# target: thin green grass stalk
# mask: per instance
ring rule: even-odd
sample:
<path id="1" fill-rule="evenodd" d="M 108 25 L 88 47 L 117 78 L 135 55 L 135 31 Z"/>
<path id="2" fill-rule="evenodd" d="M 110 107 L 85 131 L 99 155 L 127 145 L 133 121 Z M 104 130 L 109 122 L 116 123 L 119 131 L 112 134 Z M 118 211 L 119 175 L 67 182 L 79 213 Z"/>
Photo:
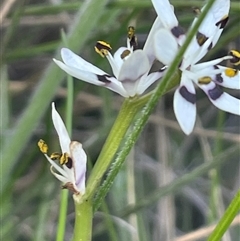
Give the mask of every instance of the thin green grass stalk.
<path id="1" fill-rule="evenodd" d="M 240 210 L 240 189 L 236 194 L 234 198 L 232 200 L 226 211 L 221 219 L 218 223 L 211 235 L 209 236 L 208 241 L 220 241 L 222 237 L 227 230 L 230 226 L 233 220 L 237 214 Z"/>
<path id="2" fill-rule="evenodd" d="M 94 210 L 96 211 L 103 199 L 106 195 L 111 186 L 113 181 L 120 169 L 131 149 L 137 140 L 151 113 L 153 109 L 156 105 L 159 99 L 169 88 L 175 80 L 173 82 L 173 75 L 176 71 L 188 46 L 193 38 L 197 32 L 199 27 L 207 14 L 208 10 L 210 9 L 213 4 L 215 0 L 209 0 L 201 14 L 193 27 L 189 32 L 184 43 L 178 52 L 174 60 L 159 84 L 154 91 L 146 105 L 141 113 L 140 117 L 135 121 L 133 130 L 127 137 L 124 143 L 123 147 L 121 151 L 118 155 L 115 161 L 111 167 L 111 169 L 103 185 L 97 193 L 96 198 L 94 202 Z M 104 155 L 107 148 L 108 150 L 108 144 L 106 144 L 106 148 L 102 150 L 99 159 L 96 164 L 100 165 L 104 162 L 111 162 L 107 158 L 103 159 L 101 158 L 101 154 Z M 95 181 L 90 179 L 89 183 L 93 186 L 91 189 L 95 189 L 97 185 L 90 183 Z M 96 173 L 100 168 L 96 165 Z M 110 143 L 113 145 L 116 143 Z"/>
<path id="3" fill-rule="evenodd" d="M 53 97 L 64 76 L 63 72 L 53 63 L 51 63 L 35 92 L 30 100 L 28 105 L 13 129 L 12 135 L 8 137 L 8 141 L 3 150 L 2 171 L 5 175 L 2 179 L 2 189 L 4 190 L 9 180 L 10 174 L 19 157 L 31 136 L 40 119 L 48 108 Z M 69 45 L 73 51 L 78 50 L 85 42 L 98 22 L 103 13 L 104 8 L 108 0 L 94 1 L 96 0 L 89 0 L 84 2 L 80 10 L 76 15 L 76 19 L 68 36 L 68 41 Z"/>
<path id="4" fill-rule="evenodd" d="M 7 72 L 7 66 L 2 66 L 0 69 L 0 77 L 1 81 L 0 88 L 0 115 L 1 113 L 0 122 L 0 151 L 2 148 L 2 146 L 5 140 L 6 132 L 7 129 L 9 124 L 9 99 L 8 84 L 9 84 Z"/>
<path id="5" fill-rule="evenodd" d="M 221 189 L 219 179 L 219 170 L 220 169 L 216 168 L 210 171 L 211 182 L 210 205 L 210 223 L 211 223 L 219 217 L 218 213 L 219 213 L 218 209 L 221 209 L 222 199 Z M 222 129 L 225 117 L 225 113 L 221 111 L 218 112 L 217 126 L 218 134 L 215 140 L 215 143 L 213 155 L 215 158 L 220 152 L 221 154 L 223 141 L 221 137 L 223 134 Z M 218 199 L 221 198 L 221 200 Z"/>
<path id="6" fill-rule="evenodd" d="M 116 230 L 114 226 L 113 220 L 111 216 L 106 202 L 103 202 L 101 207 L 103 212 L 104 212 L 105 216 L 104 214 L 104 221 L 106 228 L 107 231 L 109 236 L 109 240 L 114 241 L 118 241 L 118 236 Z"/>
<path id="7" fill-rule="evenodd" d="M 195 180 L 200 176 L 206 173 L 212 168 L 214 168 L 226 161 L 239 151 L 239 146 L 237 145 L 229 148 L 217 156 L 212 160 L 206 163 L 204 163 L 190 172 L 174 180 L 169 184 L 163 187 L 162 187 L 155 191 L 151 194 L 149 194 L 147 198 L 143 200 L 141 200 L 135 205 L 128 205 L 125 209 L 120 212 L 120 217 L 125 217 L 129 215 L 134 212 L 136 212 L 143 208 L 145 208 L 152 205 L 156 202 L 159 201 L 160 198 L 170 194 L 179 192 L 184 186 L 188 184 L 193 182 Z M 96 205 L 95 210 L 97 207 Z"/>

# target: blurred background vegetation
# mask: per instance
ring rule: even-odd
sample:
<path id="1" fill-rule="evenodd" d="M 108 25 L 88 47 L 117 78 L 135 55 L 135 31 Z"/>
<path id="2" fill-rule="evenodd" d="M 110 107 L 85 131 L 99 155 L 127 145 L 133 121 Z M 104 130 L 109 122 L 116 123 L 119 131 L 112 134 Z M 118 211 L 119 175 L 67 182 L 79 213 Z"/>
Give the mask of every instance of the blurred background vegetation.
<path id="1" fill-rule="evenodd" d="M 37 141 L 41 138 L 47 141 L 53 151 L 59 150 L 57 137 L 51 121 L 50 104 L 54 100 L 61 115 L 65 118 L 66 96 L 66 74 L 51 61 L 53 57 L 59 58 L 59 51 L 63 44 L 61 38 L 61 29 L 67 34 L 67 41 L 70 48 L 87 60 L 111 73 L 108 63 L 94 52 L 94 46 L 97 40 L 104 40 L 110 43 L 114 52 L 118 47 L 126 45 L 127 27 L 131 25 L 135 26 L 140 49 L 143 45 L 156 15 L 150 0 L 117 0 L 113 1 L 101 0 L 76 1 L 58 0 L 4 0 L 1 4 L 1 106 L 1 227 L 1 240 L 16 241 L 32 241 L 55 240 L 61 188 L 60 183 L 50 174 L 49 165 L 37 147 Z M 220 111 L 212 106 L 202 91 L 197 91 L 197 107 L 199 116 L 193 133 L 187 138 L 180 129 L 173 112 L 173 90 L 161 99 L 136 145 L 114 183 L 105 201 L 94 217 L 93 240 L 99 241 L 130 240 L 135 241 L 206 240 L 215 222 L 220 218 L 239 186 L 240 180 L 239 157 L 239 117 Z M 82 142 L 88 156 L 90 172 L 120 108 L 123 98 L 106 89 L 88 84 L 74 79 L 74 99 L 72 139 Z M 231 49 L 240 49 L 240 2 L 231 0 L 230 20 L 218 44 L 205 58 L 208 59 L 223 56 Z M 205 2 L 172 0 L 180 24 L 187 30 L 194 16 L 192 7 L 201 7 Z M 74 221 L 74 205 L 70 194 L 69 201 L 65 240 L 71 240 Z M 240 240 L 239 216 L 223 240 Z M 213 169 L 198 172 L 205 164 L 217 160 L 221 161 L 221 165 L 217 164 Z M 240 91 L 228 90 L 233 95 L 240 99 Z"/>

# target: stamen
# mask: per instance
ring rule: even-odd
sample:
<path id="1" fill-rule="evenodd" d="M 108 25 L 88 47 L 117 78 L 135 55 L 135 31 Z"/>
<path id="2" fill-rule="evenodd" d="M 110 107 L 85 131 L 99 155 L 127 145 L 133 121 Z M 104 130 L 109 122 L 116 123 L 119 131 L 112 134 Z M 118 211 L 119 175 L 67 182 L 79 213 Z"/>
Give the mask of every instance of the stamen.
<path id="1" fill-rule="evenodd" d="M 53 161 L 58 160 L 59 161 L 62 155 L 62 154 L 55 152 L 50 155 L 50 159 L 55 160 Z"/>
<path id="2" fill-rule="evenodd" d="M 110 52 L 112 48 L 111 47 L 109 44 L 103 41 L 97 41 L 96 45 L 95 46 L 95 51 L 99 54 L 101 55 L 99 56 L 105 57 L 108 53 L 109 52 Z"/>
<path id="3" fill-rule="evenodd" d="M 230 68 L 227 68 L 225 71 L 225 75 L 229 77 L 233 77 L 237 75 L 238 74 L 238 70 Z"/>
<path id="4" fill-rule="evenodd" d="M 59 163 L 62 165 L 66 164 L 68 161 L 69 157 L 67 153 L 63 153 L 65 154 L 62 154 L 59 160 Z"/>
<path id="5" fill-rule="evenodd" d="M 48 147 L 44 140 L 40 139 L 38 142 L 38 146 L 40 150 L 43 154 L 47 154 L 48 148 Z"/>
<path id="6" fill-rule="evenodd" d="M 238 66 L 236 65 L 240 65 L 240 52 L 239 52 L 235 50 L 231 50 L 229 54 L 229 55 L 233 57 L 234 58 L 230 59 L 230 61 L 232 64 Z"/>
<path id="7" fill-rule="evenodd" d="M 135 33 L 135 28 L 133 26 L 129 26 L 128 29 L 128 38 L 131 39 L 134 37 Z"/>
<path id="8" fill-rule="evenodd" d="M 128 38 L 130 41 L 130 46 L 134 48 L 132 49 L 136 49 L 137 45 L 137 37 L 135 35 L 135 28 L 133 26 L 129 26 L 128 29 Z"/>
<path id="9" fill-rule="evenodd" d="M 120 57 L 122 58 L 120 59 L 123 59 L 131 53 L 130 50 L 124 50 Z"/>
<path id="10" fill-rule="evenodd" d="M 208 84 L 212 81 L 211 77 L 207 76 L 205 76 L 203 77 L 198 79 L 198 83 L 201 84 Z"/>

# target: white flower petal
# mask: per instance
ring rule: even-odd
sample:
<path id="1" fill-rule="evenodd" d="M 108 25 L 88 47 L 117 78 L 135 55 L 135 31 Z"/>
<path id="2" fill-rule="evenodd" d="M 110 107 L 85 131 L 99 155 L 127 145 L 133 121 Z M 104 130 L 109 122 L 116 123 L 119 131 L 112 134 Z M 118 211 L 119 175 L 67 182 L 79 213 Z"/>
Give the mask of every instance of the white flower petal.
<path id="1" fill-rule="evenodd" d="M 178 49 L 178 44 L 175 38 L 174 37 L 168 30 L 164 29 L 160 29 L 155 35 L 154 47 L 156 56 L 159 61 L 166 65 L 168 65 L 172 62 L 174 58 L 177 53 Z"/>
<path id="2" fill-rule="evenodd" d="M 123 64 L 125 60 L 121 57 L 122 53 L 125 51 L 131 51 L 128 48 L 124 47 L 120 47 L 114 54 L 114 58 L 113 56 L 115 63 L 116 67 L 117 65 L 117 70 L 119 70 L 115 73 L 117 74 L 114 73 L 116 77 L 118 79 L 119 74 L 121 67 Z"/>
<path id="3" fill-rule="evenodd" d="M 121 81 L 122 84 L 126 91 L 128 92 L 129 96 L 134 96 L 136 93 L 138 83 L 140 79 L 143 75 L 147 74 L 150 68 L 149 62 L 147 57 L 143 51 L 144 50 L 137 50 L 133 52 L 129 58 L 125 60 L 120 71 L 118 80 Z"/>
<path id="4" fill-rule="evenodd" d="M 72 156 L 73 165 L 75 173 L 75 183 L 79 190 L 81 194 L 84 194 L 85 190 L 85 183 L 86 169 L 87 157 L 85 152 L 82 147 L 82 144 L 78 142 L 74 141 L 70 143 L 71 158 Z"/>
<path id="5" fill-rule="evenodd" d="M 143 76 L 140 80 L 138 84 L 137 93 L 138 94 L 140 95 L 146 91 L 152 84 L 158 80 L 164 75 L 164 71 L 166 68 L 162 71 L 159 71 L 148 74 L 150 75 Z"/>
<path id="6" fill-rule="evenodd" d="M 61 51 L 61 56 L 63 60 L 63 61 L 67 66 L 74 67 L 74 68 L 82 70 L 86 72 L 90 72 L 100 75 L 102 75 L 106 73 L 100 69 L 92 64 L 86 61 L 82 58 L 74 53 L 70 50 L 66 48 L 62 48 Z"/>
<path id="7" fill-rule="evenodd" d="M 170 4 L 168 0 L 152 0 L 153 5 L 158 15 L 158 16 L 164 27 L 170 30 L 174 27 L 178 26 L 178 21 L 174 13 L 174 9 L 173 8 Z"/>
<path id="8" fill-rule="evenodd" d="M 58 135 L 61 148 L 63 154 L 64 153 L 69 153 L 69 150 L 70 138 L 67 131 L 63 121 L 61 117 L 58 113 L 55 108 L 55 105 L 53 101 L 52 104 L 52 117 L 53 123 Z"/>
<path id="9" fill-rule="evenodd" d="M 107 76 L 112 77 L 107 74 L 108 73 L 103 72 L 103 74 L 99 75 L 96 74 L 92 72 L 90 72 L 83 70 L 70 66 L 67 65 L 62 62 L 55 59 L 53 59 L 56 64 L 63 70 L 70 75 L 78 79 L 82 80 L 86 82 L 100 86 L 104 86 L 105 84 L 105 82 L 103 81 L 99 81 L 99 80 L 98 76 Z"/>
<path id="10" fill-rule="evenodd" d="M 160 17 L 157 17 L 153 24 L 146 41 L 144 46 L 143 50 L 148 57 L 150 65 L 152 65 L 155 59 L 155 52 L 153 47 L 154 41 L 154 37 L 157 30 L 163 27 L 163 26 L 159 18 Z"/>
<path id="11" fill-rule="evenodd" d="M 215 83 L 219 85 L 223 86 L 227 88 L 236 89 L 240 89 L 240 74 L 239 70 L 229 69 L 229 68 L 217 65 L 216 67 L 220 70 L 221 70 L 221 74 L 216 75 L 214 79 Z M 226 75 L 226 71 L 230 71 L 229 70 L 233 71 L 234 75 L 231 77 L 228 75 Z"/>
<path id="12" fill-rule="evenodd" d="M 183 75 L 181 80 L 181 84 L 179 88 L 175 91 L 174 96 L 174 111 L 179 124 L 181 128 L 186 135 L 189 135 L 192 131 L 193 130 L 196 118 L 196 100 L 195 89 L 193 85 L 192 81 L 185 76 Z"/>
<path id="13" fill-rule="evenodd" d="M 240 115 L 240 100 L 222 91 L 219 86 L 218 86 L 213 82 L 208 83 L 210 84 L 204 85 L 198 85 L 207 95 L 210 101 L 217 107 L 222 110 L 233 114 Z"/>

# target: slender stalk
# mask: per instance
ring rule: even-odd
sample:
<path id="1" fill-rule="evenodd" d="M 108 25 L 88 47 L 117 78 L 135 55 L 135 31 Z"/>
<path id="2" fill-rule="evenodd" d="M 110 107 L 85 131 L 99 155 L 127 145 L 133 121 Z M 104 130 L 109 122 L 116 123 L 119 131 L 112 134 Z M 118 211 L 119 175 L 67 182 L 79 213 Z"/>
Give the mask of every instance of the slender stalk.
<path id="1" fill-rule="evenodd" d="M 74 194 L 75 208 L 75 224 L 74 228 L 73 241 L 88 241 L 92 240 L 92 223 L 93 215 L 92 204 L 90 199 L 82 199 L 75 195 Z"/>
<path id="2" fill-rule="evenodd" d="M 229 227 L 235 217 L 239 211 L 240 209 L 240 190 L 239 190 L 231 202 L 229 206 L 221 219 L 210 236 L 209 235 L 208 241 L 220 241 L 223 235 Z"/>
<path id="3" fill-rule="evenodd" d="M 110 164 L 112 159 L 120 145 L 133 119 L 138 111 L 134 99 L 125 99 L 121 109 L 117 118 L 105 143 L 102 150 L 92 171 L 88 180 L 87 190 L 86 191 L 86 195 L 89 197 L 93 196 L 94 192 L 96 188 L 99 184 L 103 176 Z"/>

